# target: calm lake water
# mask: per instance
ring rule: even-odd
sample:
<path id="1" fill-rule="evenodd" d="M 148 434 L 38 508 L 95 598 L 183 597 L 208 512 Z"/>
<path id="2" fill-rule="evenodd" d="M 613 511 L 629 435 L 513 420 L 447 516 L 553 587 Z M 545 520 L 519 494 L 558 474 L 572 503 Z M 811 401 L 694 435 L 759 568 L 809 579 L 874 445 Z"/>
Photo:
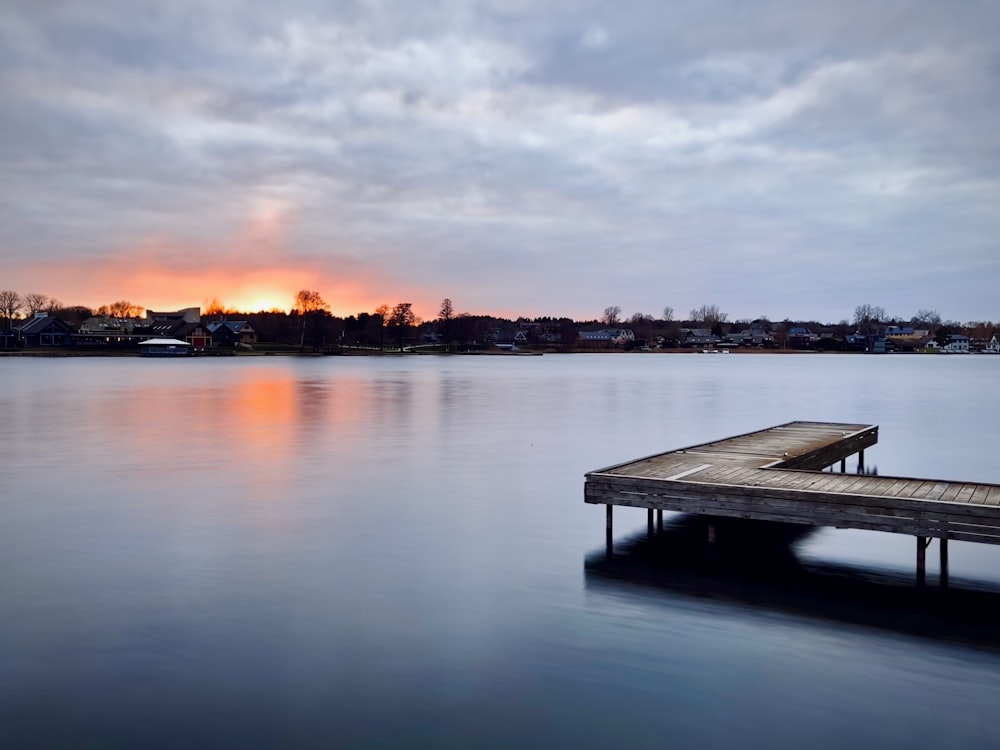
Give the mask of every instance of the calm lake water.
<path id="1" fill-rule="evenodd" d="M 821 530 L 788 549 L 759 543 L 747 547 L 743 566 L 704 566 L 645 545 L 645 511 L 616 511 L 616 559 L 604 560 L 604 508 L 583 504 L 584 472 L 636 457 L 799 419 L 878 423 L 881 443 L 865 454 L 878 473 L 1000 482 L 1000 357 L 685 355 L 489 357 L 0 360 L 0 748 L 513 748 L 812 747 L 997 748 L 1000 744 L 1000 633 L 990 620 L 1000 608 L 1000 547 L 951 543 L 952 615 L 937 596 L 913 597 L 914 538 L 873 532 Z M 684 551 L 687 519 L 672 517 L 664 538 Z M 936 583 L 937 544 L 928 551 L 929 583 Z"/>

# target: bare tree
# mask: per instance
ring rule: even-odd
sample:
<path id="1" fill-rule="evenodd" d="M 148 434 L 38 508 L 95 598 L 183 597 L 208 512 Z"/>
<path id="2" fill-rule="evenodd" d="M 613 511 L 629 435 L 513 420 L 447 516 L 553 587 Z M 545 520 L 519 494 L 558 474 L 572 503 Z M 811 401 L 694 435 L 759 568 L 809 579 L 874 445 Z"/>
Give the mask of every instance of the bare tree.
<path id="1" fill-rule="evenodd" d="M 866 304 L 856 306 L 854 313 L 854 323 L 860 328 L 863 326 L 869 326 L 874 323 L 878 323 L 885 319 L 886 315 L 883 307 Z"/>
<path id="2" fill-rule="evenodd" d="M 0 290 L 0 313 L 6 321 L 8 331 L 12 326 L 13 319 L 23 307 L 23 302 L 19 294 L 12 290 Z"/>
<path id="3" fill-rule="evenodd" d="M 621 310 L 620 306 L 610 306 L 605 309 L 602 318 L 603 323 L 608 326 L 614 326 L 618 324 L 620 320 Z"/>
<path id="4" fill-rule="evenodd" d="M 674 308 L 670 306 L 665 306 L 663 310 L 663 320 L 668 323 L 673 320 L 674 314 Z"/>
<path id="5" fill-rule="evenodd" d="M 412 303 L 398 303 L 393 309 L 389 320 L 389 324 L 391 328 L 395 329 L 399 349 L 402 353 L 405 334 L 407 328 L 415 324 L 416 319 L 412 309 Z"/>
<path id="6" fill-rule="evenodd" d="M 106 309 L 106 314 L 111 317 L 122 318 L 139 317 L 145 309 L 140 306 L 136 305 L 126 300 L 120 300 L 100 309 Z"/>
<path id="7" fill-rule="evenodd" d="M 303 289 L 296 294 L 294 308 L 300 316 L 300 350 L 304 349 L 304 344 L 306 336 L 307 321 L 312 321 L 313 350 L 318 352 L 320 344 L 320 322 L 324 313 L 330 308 L 318 292 Z"/>
<path id="8" fill-rule="evenodd" d="M 94 311 L 87 307 L 78 305 L 67 307 L 60 305 L 57 311 L 59 317 L 63 320 L 70 323 L 78 328 L 84 321 L 94 316 Z"/>
<path id="9" fill-rule="evenodd" d="M 382 304 L 375 309 L 374 313 L 380 320 L 381 329 L 379 339 L 379 346 L 380 350 L 384 350 L 385 346 L 385 330 L 389 323 L 391 308 L 386 304 Z"/>
<path id="10" fill-rule="evenodd" d="M 452 302 L 450 298 L 446 298 L 442 301 L 439 313 L 439 317 L 442 333 L 447 351 L 450 351 L 452 340 L 452 321 L 455 315 Z"/>
<path id="11" fill-rule="evenodd" d="M 653 316 L 649 314 L 635 313 L 630 317 L 630 323 L 636 335 L 646 340 L 647 347 L 652 336 L 652 328 L 654 320 Z"/>
<path id="12" fill-rule="evenodd" d="M 47 295 L 36 293 L 27 293 L 23 299 L 23 304 L 27 311 L 29 316 L 33 316 L 37 313 L 45 310 L 49 301 Z"/>
<path id="13" fill-rule="evenodd" d="M 205 303 L 205 307 L 203 315 L 211 317 L 212 316 L 223 316 L 231 311 L 216 297 L 214 297 Z"/>
<path id="14" fill-rule="evenodd" d="M 329 306 L 323 299 L 318 292 L 309 290 L 301 290 L 295 295 L 295 308 L 300 314 L 304 314 L 321 310 L 327 310 Z"/>
<path id="15" fill-rule="evenodd" d="M 879 324 L 886 316 L 884 308 L 868 304 L 857 305 L 854 314 L 854 323 L 857 330 L 865 336 L 867 350 L 872 350 L 877 329 Z"/>
<path id="16" fill-rule="evenodd" d="M 693 309 L 690 313 L 690 319 L 695 322 L 699 322 L 710 328 L 714 327 L 723 323 L 727 320 L 728 314 L 720 311 L 718 305 L 704 305 L 697 309 Z"/>
<path id="17" fill-rule="evenodd" d="M 920 309 L 911 320 L 912 323 L 919 324 L 923 324 L 931 326 L 941 325 L 941 317 L 936 310 Z"/>

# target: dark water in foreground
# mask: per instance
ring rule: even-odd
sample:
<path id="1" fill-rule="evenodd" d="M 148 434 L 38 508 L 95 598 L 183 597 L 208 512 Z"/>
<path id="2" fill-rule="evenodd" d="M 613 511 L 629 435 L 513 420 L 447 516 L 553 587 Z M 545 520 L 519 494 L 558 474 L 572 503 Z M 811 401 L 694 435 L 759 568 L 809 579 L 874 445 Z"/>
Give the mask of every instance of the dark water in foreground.
<path id="1" fill-rule="evenodd" d="M 616 559 L 603 558 L 603 509 L 582 503 L 583 473 L 619 461 L 796 419 L 879 423 L 881 443 L 865 455 L 882 473 L 999 482 L 1000 359 L 986 357 L 549 355 L 538 357 L 192 360 L 0 360 L 0 747 L 158 748 L 387 747 L 469 748 L 852 747 L 1000 747 L 1000 548 L 951 543 L 952 597 L 914 595 L 912 537 L 828 529 L 794 541 L 776 528 L 768 545 L 754 545 L 706 567 L 697 554 L 698 520 L 672 517 L 662 538 L 647 543 L 643 510 L 616 512 Z M 936 579 L 937 546 L 928 555 L 930 584 Z M 727 537 L 744 545 L 739 527 Z"/>

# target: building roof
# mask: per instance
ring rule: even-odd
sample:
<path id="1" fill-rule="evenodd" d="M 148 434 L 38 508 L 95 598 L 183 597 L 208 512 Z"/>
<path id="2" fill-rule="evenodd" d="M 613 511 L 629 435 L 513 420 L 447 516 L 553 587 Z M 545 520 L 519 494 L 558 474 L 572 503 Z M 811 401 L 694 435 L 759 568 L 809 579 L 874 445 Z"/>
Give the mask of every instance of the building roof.
<path id="1" fill-rule="evenodd" d="M 254 332 L 248 321 L 239 320 L 241 321 L 216 321 L 212 322 L 207 325 L 208 330 L 213 333 L 224 327 L 237 334 L 242 333 L 245 329 L 249 332 Z"/>
<path id="2" fill-rule="evenodd" d="M 191 343 L 172 338 L 152 338 L 139 342 L 139 346 L 191 346 Z"/>
<path id="3" fill-rule="evenodd" d="M 65 332 L 72 330 L 71 326 L 58 318 L 52 317 L 45 314 L 37 314 L 18 327 L 21 333 L 27 335 L 32 335 L 45 332 L 53 328 L 57 328 Z"/>

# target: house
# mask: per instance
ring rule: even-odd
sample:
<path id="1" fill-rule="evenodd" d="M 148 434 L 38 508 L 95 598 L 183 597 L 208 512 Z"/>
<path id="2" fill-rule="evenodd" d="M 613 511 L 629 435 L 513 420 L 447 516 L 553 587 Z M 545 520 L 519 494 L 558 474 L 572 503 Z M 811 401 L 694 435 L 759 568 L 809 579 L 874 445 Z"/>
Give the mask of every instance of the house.
<path id="1" fill-rule="evenodd" d="M 200 308 L 193 307 L 174 312 L 161 312 L 147 311 L 144 318 L 118 318 L 106 316 L 97 316 L 87 319 L 73 337 L 74 342 L 77 346 L 106 348 L 135 349 L 142 341 L 152 338 L 174 338 L 185 341 L 200 349 L 210 345 L 210 335 L 200 327 Z"/>
<path id="2" fill-rule="evenodd" d="M 812 348 L 819 339 L 819 335 L 804 326 L 792 326 L 788 331 L 786 337 L 786 346 L 790 348 L 795 348 L 799 349 L 806 348 Z"/>
<path id="3" fill-rule="evenodd" d="M 886 338 L 903 337 L 910 337 L 918 335 L 912 327 L 907 326 L 887 325 L 885 331 Z"/>
<path id="4" fill-rule="evenodd" d="M 103 316 L 95 316 L 84 321 L 73 338 L 75 346 L 88 347 L 113 348 L 119 349 L 136 347 L 137 343 L 149 337 L 142 332 L 143 318 L 115 318 Z"/>
<path id="5" fill-rule="evenodd" d="M 71 345 L 72 340 L 73 328 L 67 323 L 55 317 L 50 316 L 47 312 L 36 312 L 33 317 L 21 324 L 18 329 L 23 346 L 30 347 L 61 346 Z"/>
<path id="6" fill-rule="evenodd" d="M 257 332 L 248 321 L 223 321 L 210 322 L 207 327 L 216 345 L 230 345 L 235 346 L 239 344 L 251 346 L 257 343 Z"/>
<path id="7" fill-rule="evenodd" d="M 773 335 L 768 331 L 762 328 L 752 326 L 751 328 L 736 332 L 732 332 L 725 337 L 728 342 L 733 345 L 755 347 L 761 348 L 768 347 L 773 347 L 775 343 Z"/>
<path id="8" fill-rule="evenodd" d="M 143 318 L 119 318 L 108 316 L 95 316 L 87 319 L 80 325 L 79 331 L 80 335 L 91 335 L 100 336 L 130 334 L 134 331 L 135 327 L 143 324 Z"/>
<path id="9" fill-rule="evenodd" d="M 961 353 L 969 353 L 969 337 L 959 334 L 950 335 L 948 343 L 941 347 L 939 351 L 946 354 Z"/>
<path id="10" fill-rule="evenodd" d="M 1000 354 L 1000 341 L 997 336 L 998 335 L 993 335 L 987 346 L 983 348 L 983 353 L 994 354 Z"/>
<path id="11" fill-rule="evenodd" d="M 192 330 L 186 332 L 184 336 L 184 340 L 191 345 L 193 351 L 203 351 L 213 346 L 213 338 L 211 333 L 205 328 L 199 324 L 195 324 Z"/>
<path id="12" fill-rule="evenodd" d="M 192 307 L 173 312 L 164 312 L 146 311 L 146 315 L 141 324 L 134 327 L 134 333 L 145 338 L 172 338 L 187 342 L 196 348 L 202 349 L 211 344 L 211 337 L 210 332 L 201 327 L 200 307 Z"/>
<path id="13" fill-rule="evenodd" d="M 500 328 L 493 328 L 487 332 L 483 338 L 489 344 L 501 348 L 509 349 L 514 345 L 513 334 Z"/>
<path id="14" fill-rule="evenodd" d="M 697 347 L 710 346 L 719 342 L 719 338 L 711 333 L 711 329 L 682 328 L 680 331 L 680 344 L 684 347 Z"/>
<path id="15" fill-rule="evenodd" d="M 171 322 L 177 325 L 179 322 L 188 323 L 200 323 L 201 319 L 200 307 L 189 307 L 178 311 L 168 312 L 156 312 L 147 310 L 145 314 L 145 319 L 153 324 L 158 323 Z"/>
<path id="16" fill-rule="evenodd" d="M 581 343 L 590 344 L 597 344 L 602 343 L 616 346 L 635 341 L 634 332 L 630 329 L 602 329 L 595 331 L 580 331 L 577 336 Z"/>
<path id="17" fill-rule="evenodd" d="M 16 327 L 4 330 L 0 330 L 0 351 L 6 350 L 7 351 L 22 349 L 23 343 L 21 337 L 20 332 Z"/>

